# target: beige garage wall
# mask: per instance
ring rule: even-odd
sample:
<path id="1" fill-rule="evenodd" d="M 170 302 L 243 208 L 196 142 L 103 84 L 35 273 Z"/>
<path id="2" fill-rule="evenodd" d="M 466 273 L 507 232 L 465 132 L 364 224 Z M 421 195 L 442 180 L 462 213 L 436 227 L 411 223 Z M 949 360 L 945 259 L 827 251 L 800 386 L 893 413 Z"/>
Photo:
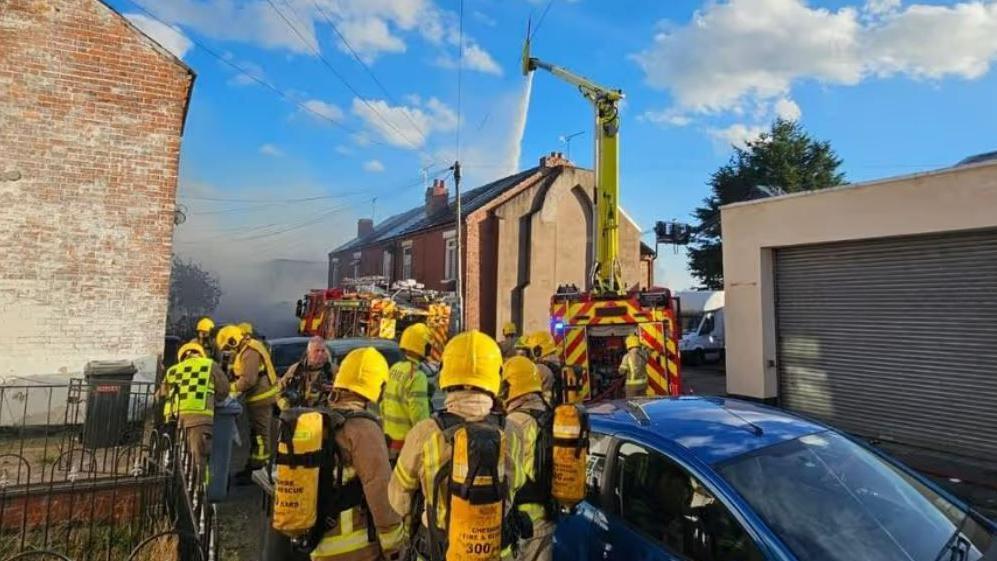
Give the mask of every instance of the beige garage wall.
<path id="1" fill-rule="evenodd" d="M 724 246 L 727 393 L 758 398 L 777 397 L 777 377 L 772 249 L 786 246 L 997 227 L 997 161 L 979 164 L 846 186 L 820 192 L 796 194 L 774 199 L 734 204 L 722 208 L 722 226 Z"/>

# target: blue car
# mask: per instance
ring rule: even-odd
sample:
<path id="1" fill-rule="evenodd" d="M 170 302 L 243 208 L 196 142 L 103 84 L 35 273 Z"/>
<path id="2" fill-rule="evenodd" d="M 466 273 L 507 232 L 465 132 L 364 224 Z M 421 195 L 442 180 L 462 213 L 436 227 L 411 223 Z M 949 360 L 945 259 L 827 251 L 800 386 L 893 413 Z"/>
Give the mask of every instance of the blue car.
<path id="1" fill-rule="evenodd" d="M 772 408 L 739 400 L 705 397 L 613 401 L 589 408 L 592 432 L 586 498 L 572 514 L 560 519 L 555 537 L 555 555 L 558 560 L 695 561 L 976 561 L 997 559 L 997 527 L 957 499 L 883 454 L 827 427 Z"/>

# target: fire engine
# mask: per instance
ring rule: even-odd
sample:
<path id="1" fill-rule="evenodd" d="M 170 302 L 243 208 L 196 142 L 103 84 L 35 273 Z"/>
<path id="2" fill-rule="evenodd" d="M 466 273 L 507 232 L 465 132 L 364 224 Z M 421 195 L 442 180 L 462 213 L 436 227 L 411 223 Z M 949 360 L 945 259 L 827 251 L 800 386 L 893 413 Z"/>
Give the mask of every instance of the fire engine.
<path id="1" fill-rule="evenodd" d="M 551 331 L 560 346 L 562 365 L 562 384 L 565 400 L 572 402 L 586 402 L 622 396 L 624 382 L 618 368 L 625 353 L 625 340 L 628 335 L 637 335 L 648 354 L 648 395 L 678 395 L 682 392 L 678 344 L 680 333 L 678 302 L 667 289 L 628 290 L 624 287 L 619 259 L 619 106 L 624 97 L 621 90 L 607 88 L 566 69 L 530 56 L 529 32 L 523 51 L 522 68 L 524 76 L 540 68 L 573 85 L 593 104 L 595 112 L 595 174 L 596 180 L 594 250 L 595 259 L 590 276 L 591 290 L 584 290 L 572 285 L 561 285 L 551 299 Z"/>
<path id="2" fill-rule="evenodd" d="M 296 314 L 299 319 L 299 333 L 303 335 L 317 335 L 328 339 L 354 337 L 371 337 L 389 339 L 397 339 L 405 328 L 421 321 L 430 327 L 434 340 L 431 358 L 438 360 L 451 329 L 451 306 L 446 300 L 445 295 L 424 289 L 420 284 L 409 281 L 395 283 L 389 291 L 385 277 L 363 277 L 358 279 L 344 279 L 343 287 L 311 290 L 297 305 Z"/>

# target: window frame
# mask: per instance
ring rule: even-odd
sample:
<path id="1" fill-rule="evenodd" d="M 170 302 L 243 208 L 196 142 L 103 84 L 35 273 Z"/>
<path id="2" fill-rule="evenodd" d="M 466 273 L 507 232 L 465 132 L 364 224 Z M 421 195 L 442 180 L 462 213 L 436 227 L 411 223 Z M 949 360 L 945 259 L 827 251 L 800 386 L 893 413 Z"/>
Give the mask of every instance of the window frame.
<path id="1" fill-rule="evenodd" d="M 444 235 L 444 262 L 443 281 L 449 281 L 454 280 L 456 276 L 457 248 L 457 241 L 455 236 L 448 236 Z"/>
<path id="2" fill-rule="evenodd" d="M 402 268 L 400 280 L 408 280 L 413 278 L 413 272 L 414 252 L 412 240 L 401 242 L 402 260 L 401 268 Z"/>
<path id="3" fill-rule="evenodd" d="M 393 252 L 387 248 L 383 250 L 382 261 L 382 275 L 386 278 L 389 283 L 393 281 Z"/>
<path id="4" fill-rule="evenodd" d="M 601 504 L 591 506 L 616 518 L 616 523 L 623 524 L 633 532 L 662 550 L 678 558 L 687 559 L 684 555 L 674 552 L 668 545 L 646 533 L 626 519 L 619 511 L 615 495 L 617 480 L 617 473 L 620 467 L 619 452 L 623 444 L 635 445 L 664 458 L 692 477 L 718 501 L 732 518 L 747 535 L 764 559 L 778 559 L 782 557 L 774 555 L 770 540 L 759 528 L 764 528 L 769 531 L 763 522 L 751 511 L 745 512 L 742 506 L 734 504 L 729 499 L 741 497 L 736 492 L 719 487 L 713 478 L 720 478 L 716 473 L 708 474 L 695 469 L 689 461 L 662 447 L 651 444 L 628 435 L 611 434 L 605 433 L 612 438 L 607 448 L 602 487 L 598 495 Z"/>

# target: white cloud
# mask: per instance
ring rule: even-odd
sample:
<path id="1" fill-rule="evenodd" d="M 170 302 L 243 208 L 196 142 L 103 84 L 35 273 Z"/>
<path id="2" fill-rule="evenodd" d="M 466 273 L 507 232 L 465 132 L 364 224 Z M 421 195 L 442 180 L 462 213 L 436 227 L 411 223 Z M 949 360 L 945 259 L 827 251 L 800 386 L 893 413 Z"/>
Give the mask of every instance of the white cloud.
<path id="1" fill-rule="evenodd" d="M 272 157 L 281 157 L 285 154 L 280 148 L 273 144 L 265 143 L 259 147 L 259 154 Z"/>
<path id="2" fill-rule="evenodd" d="M 488 53 L 475 43 L 466 43 L 463 53 L 464 68 L 488 74 L 501 76 L 503 73 L 502 69 L 492 57 Z M 446 53 L 442 53 L 434 60 L 434 64 L 442 68 L 452 69 L 457 67 L 457 63 L 456 58 Z"/>
<path id="3" fill-rule="evenodd" d="M 806 80 L 832 85 L 854 85 L 873 77 L 905 76 L 916 79 L 975 78 L 984 75 L 997 57 L 997 2 L 970 1 L 948 6 L 910 5 L 902 9 L 896 0 L 867 1 L 865 11 L 883 16 L 879 18 L 863 18 L 861 9 L 849 6 L 834 10 L 810 7 L 804 0 L 732 0 L 707 3 L 684 27 L 664 23 L 650 46 L 634 56 L 650 86 L 669 92 L 676 112 L 709 113 L 736 112 L 757 104 L 768 105 L 786 96 L 794 84 Z"/>
<path id="4" fill-rule="evenodd" d="M 335 152 L 341 155 L 346 156 L 354 155 L 355 151 L 351 147 L 344 145 L 337 145 L 334 149 Z"/>
<path id="5" fill-rule="evenodd" d="M 192 42 L 175 26 L 168 26 L 145 15 L 137 13 L 123 14 L 128 19 L 140 30 L 178 58 L 182 59 L 192 46 Z"/>
<path id="6" fill-rule="evenodd" d="M 718 148 L 724 150 L 732 146 L 741 148 L 745 148 L 748 142 L 756 139 L 763 133 L 767 131 L 767 127 L 746 125 L 741 123 L 737 123 L 722 129 L 708 129 L 708 133 L 718 144 Z"/>
<path id="7" fill-rule="evenodd" d="M 297 30 L 306 38 L 304 43 L 265 0 L 258 0 L 234 2 L 230 0 L 171 0 L 167 2 L 160 0 L 137 0 L 141 5 L 159 17 L 171 23 L 182 25 L 214 39 L 255 43 L 263 47 L 287 49 L 295 53 L 310 53 L 315 41 L 315 27 L 311 19 L 303 23 L 295 18 L 286 7 L 276 3 L 288 19 L 295 23 Z"/>
<path id="8" fill-rule="evenodd" d="M 398 147 L 413 149 L 418 149 L 424 146 L 429 135 L 435 132 L 444 132 L 454 130 L 457 124 L 457 114 L 448 106 L 436 98 L 431 98 L 420 106 L 392 105 L 383 100 L 370 100 L 366 103 L 358 98 L 354 98 L 352 105 L 352 112 L 363 120 L 368 129 L 375 133 L 388 143 Z"/>
<path id="9" fill-rule="evenodd" d="M 363 170 L 368 172 L 375 173 L 379 173 L 385 171 L 385 166 L 378 160 L 374 159 L 366 161 L 362 164 Z"/>
<path id="10" fill-rule="evenodd" d="M 864 12 L 874 15 L 881 15 L 889 13 L 899 9 L 901 5 L 901 0 L 867 0 L 863 9 Z"/>
<path id="11" fill-rule="evenodd" d="M 797 103 L 787 97 L 783 97 L 776 101 L 773 107 L 775 114 L 780 118 L 787 120 L 797 120 L 802 116 L 802 111 Z"/>
<path id="12" fill-rule="evenodd" d="M 479 10 L 474 10 L 472 13 L 472 17 L 479 23 L 488 27 L 495 27 L 498 23 L 495 19 L 490 16 Z"/>
<path id="13" fill-rule="evenodd" d="M 309 115 L 314 118 L 319 119 L 324 119 L 338 122 L 342 120 L 344 116 L 343 110 L 334 104 L 315 99 L 303 101 L 302 105 L 306 108 Z"/>
<path id="14" fill-rule="evenodd" d="M 379 55 L 386 53 L 404 53 L 407 47 L 402 39 L 392 34 L 385 20 L 373 17 L 354 19 L 341 22 L 337 27 L 353 48 L 367 63 L 371 62 Z M 341 50 L 348 52 L 346 45 L 340 43 Z"/>
<path id="15" fill-rule="evenodd" d="M 244 72 L 240 72 L 233 69 L 234 74 L 227 84 L 234 86 L 246 86 L 255 85 L 262 81 L 266 81 L 266 76 L 263 68 L 259 65 L 250 61 L 232 61 L 236 65 Z"/>
<path id="16" fill-rule="evenodd" d="M 637 117 L 638 119 L 647 121 L 658 124 L 665 124 L 680 127 L 684 127 L 692 122 L 692 118 L 686 114 L 670 109 L 659 111 L 647 111 Z"/>
<path id="17" fill-rule="evenodd" d="M 402 53 L 407 50 L 406 39 L 415 36 L 433 45 L 456 44 L 458 17 L 454 12 L 440 8 L 433 0 L 292 0 L 271 3 L 265 0 L 148 0 L 136 0 L 165 21 L 187 27 L 214 39 L 252 43 L 267 48 L 289 50 L 293 53 L 313 55 L 316 48 L 323 49 L 329 46 L 318 41 L 319 29 L 328 28 L 331 20 L 363 60 L 372 62 L 381 55 Z M 467 60 L 468 68 L 494 74 L 499 66 L 469 35 L 464 34 L 466 44 L 472 53 Z M 300 38 L 276 11 L 275 6 L 305 39 Z M 350 50 L 335 38 L 332 43 L 341 51 Z"/>

